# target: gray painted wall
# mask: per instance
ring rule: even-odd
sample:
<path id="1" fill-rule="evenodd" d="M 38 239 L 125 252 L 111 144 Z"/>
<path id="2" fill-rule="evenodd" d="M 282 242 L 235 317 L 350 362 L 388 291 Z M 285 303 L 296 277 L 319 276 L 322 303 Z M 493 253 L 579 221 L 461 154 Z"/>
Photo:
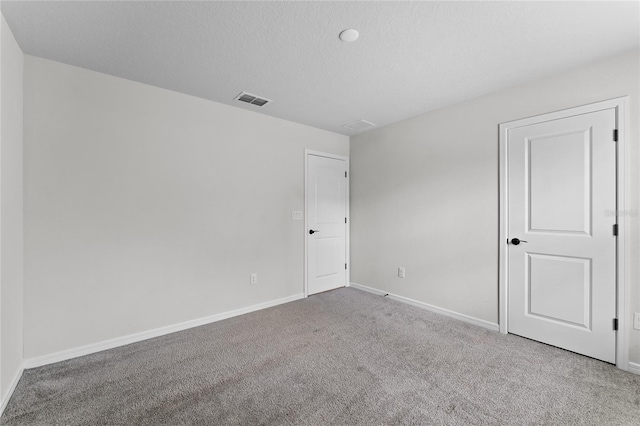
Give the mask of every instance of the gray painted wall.
<path id="1" fill-rule="evenodd" d="M 304 221 L 291 221 L 291 210 L 304 210 L 304 149 L 311 149 L 348 156 L 349 137 L 170 91 L 26 55 L 25 74 L 25 358 L 36 357 L 303 293 Z M 249 285 L 251 272 L 258 272 L 259 284 Z"/>
<path id="2" fill-rule="evenodd" d="M 24 56 L 17 44 L 5 20 L 1 16 L 0 24 L 0 212 L 0 400 L 4 401 L 10 388 L 22 368 L 23 356 L 23 70 Z"/>
<path id="3" fill-rule="evenodd" d="M 630 172 L 628 208 L 637 212 L 640 206 L 639 93 L 639 54 L 635 51 L 546 79 L 515 87 L 425 114 L 356 136 L 351 138 L 351 281 L 494 323 L 498 322 L 498 151 L 498 127 L 499 123 L 627 95 L 630 97 L 627 159 Z M 640 312 L 640 233 L 638 214 L 629 218 L 628 275 L 631 284 L 629 325 L 633 311 Z M 630 362 L 640 362 L 640 331 L 630 330 Z M 406 267 L 406 279 L 397 278 L 398 266 Z"/>
<path id="4" fill-rule="evenodd" d="M 303 210 L 303 154 L 305 148 L 347 155 L 350 143 L 344 136 L 38 58 L 25 57 L 25 358 L 35 357 L 302 293 L 303 267 L 303 221 L 290 221 L 290 210 Z M 630 170 L 629 209 L 639 209 L 639 181 L 638 118 L 639 114 L 638 51 L 439 110 L 351 138 L 352 281 L 495 323 L 498 319 L 498 123 L 625 95 L 630 95 L 629 160 Z M 640 311 L 639 267 L 640 232 L 637 216 L 629 218 L 629 277 L 632 288 L 630 312 Z M 640 332 L 631 331 L 631 361 L 640 362 Z M 249 286 L 249 273 L 258 272 L 260 284 Z M 407 279 L 397 279 L 397 266 L 407 267 Z"/>

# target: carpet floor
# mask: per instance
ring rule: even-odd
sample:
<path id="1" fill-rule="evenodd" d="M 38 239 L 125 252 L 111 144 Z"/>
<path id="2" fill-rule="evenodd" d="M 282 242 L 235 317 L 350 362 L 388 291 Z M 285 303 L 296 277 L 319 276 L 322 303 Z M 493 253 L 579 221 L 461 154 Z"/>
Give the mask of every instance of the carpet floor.
<path id="1" fill-rule="evenodd" d="M 416 425 L 640 425 L 640 376 L 623 372 L 608 364 L 512 335 L 504 335 L 355 289 L 345 288 L 207 325 L 43 367 L 26 370 L 0 421 L 2 425 L 347 425 L 407 424 Z"/>

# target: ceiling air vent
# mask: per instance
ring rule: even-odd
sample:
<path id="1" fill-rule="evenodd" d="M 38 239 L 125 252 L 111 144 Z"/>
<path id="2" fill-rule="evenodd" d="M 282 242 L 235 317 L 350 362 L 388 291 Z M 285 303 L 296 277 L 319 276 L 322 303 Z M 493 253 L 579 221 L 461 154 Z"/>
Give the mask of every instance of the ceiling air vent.
<path id="1" fill-rule="evenodd" d="M 272 102 L 271 100 L 254 95 L 246 92 L 242 92 L 234 99 L 239 101 L 260 107 L 264 107 L 268 103 Z"/>
<path id="2" fill-rule="evenodd" d="M 376 125 L 375 124 L 365 120 L 360 120 L 358 121 L 344 125 L 343 127 L 356 131 L 361 131 L 376 127 Z"/>

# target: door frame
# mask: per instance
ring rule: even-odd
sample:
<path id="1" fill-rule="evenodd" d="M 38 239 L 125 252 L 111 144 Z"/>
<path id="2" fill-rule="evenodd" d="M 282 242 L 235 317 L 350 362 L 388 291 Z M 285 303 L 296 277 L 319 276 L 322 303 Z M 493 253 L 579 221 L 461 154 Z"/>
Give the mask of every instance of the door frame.
<path id="1" fill-rule="evenodd" d="M 628 216 L 626 208 L 628 197 L 629 166 L 625 155 L 628 132 L 626 124 L 628 120 L 628 96 L 625 96 L 572 108 L 503 123 L 499 125 L 499 243 L 499 321 L 500 333 L 508 334 L 508 294 L 509 290 L 508 275 L 508 247 L 505 243 L 508 237 L 508 150 L 507 142 L 509 130 L 515 128 L 552 120 L 609 109 L 615 109 L 618 134 L 617 148 L 616 157 L 616 206 L 618 229 L 618 235 L 616 243 L 616 316 L 618 320 L 618 329 L 616 335 L 616 367 L 629 372 L 629 325 L 627 319 L 629 311 L 627 304 L 630 292 L 628 274 L 627 248 L 629 227 L 627 226 Z"/>
<path id="2" fill-rule="evenodd" d="M 345 166 L 347 174 L 345 189 L 345 204 L 346 210 L 345 214 L 347 219 L 345 230 L 345 262 L 347 266 L 345 274 L 345 287 L 348 287 L 350 282 L 350 216 L 350 184 L 349 157 L 340 155 L 305 149 L 304 160 L 304 222 L 304 286 L 303 290 L 305 299 L 308 295 L 308 245 L 309 235 L 306 229 L 309 229 L 308 222 L 308 194 L 307 190 L 308 176 L 308 162 L 309 156 L 315 156 L 341 160 L 345 161 Z"/>

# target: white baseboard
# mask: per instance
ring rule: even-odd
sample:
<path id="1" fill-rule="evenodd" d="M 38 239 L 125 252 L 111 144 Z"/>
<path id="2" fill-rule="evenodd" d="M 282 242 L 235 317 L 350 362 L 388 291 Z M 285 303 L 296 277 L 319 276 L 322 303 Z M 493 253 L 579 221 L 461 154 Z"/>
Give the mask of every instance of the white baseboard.
<path id="1" fill-rule="evenodd" d="M 408 298 L 390 293 L 370 287 L 362 285 L 357 283 L 351 282 L 350 287 L 375 294 L 380 295 L 386 295 L 391 299 L 396 300 L 423 309 L 475 325 L 494 331 L 499 331 L 499 325 L 491 322 L 473 317 L 453 311 Z"/>
<path id="2" fill-rule="evenodd" d="M 640 375 L 640 365 L 639 363 L 629 362 L 628 365 L 628 369 L 627 371 L 632 373 Z"/>
<path id="3" fill-rule="evenodd" d="M 21 366 L 14 377 L 12 381 L 5 397 L 3 398 L 0 397 L 0 417 L 3 413 L 16 388 L 16 387 L 22 376 L 24 370 L 24 366 Z"/>
<path id="4" fill-rule="evenodd" d="M 299 300 L 304 298 L 304 293 L 294 295 L 243 308 L 210 316 L 154 329 L 87 345 L 38 357 L 31 358 L 24 361 L 24 369 L 33 368 L 58 362 L 94 353 L 168 334 L 207 324 L 252 312 L 294 301 Z"/>
<path id="5" fill-rule="evenodd" d="M 365 286 L 354 282 L 350 282 L 352 283 L 349 283 L 349 287 L 352 287 L 356 289 L 371 293 L 380 296 L 389 295 L 388 293 L 371 287 Z"/>

